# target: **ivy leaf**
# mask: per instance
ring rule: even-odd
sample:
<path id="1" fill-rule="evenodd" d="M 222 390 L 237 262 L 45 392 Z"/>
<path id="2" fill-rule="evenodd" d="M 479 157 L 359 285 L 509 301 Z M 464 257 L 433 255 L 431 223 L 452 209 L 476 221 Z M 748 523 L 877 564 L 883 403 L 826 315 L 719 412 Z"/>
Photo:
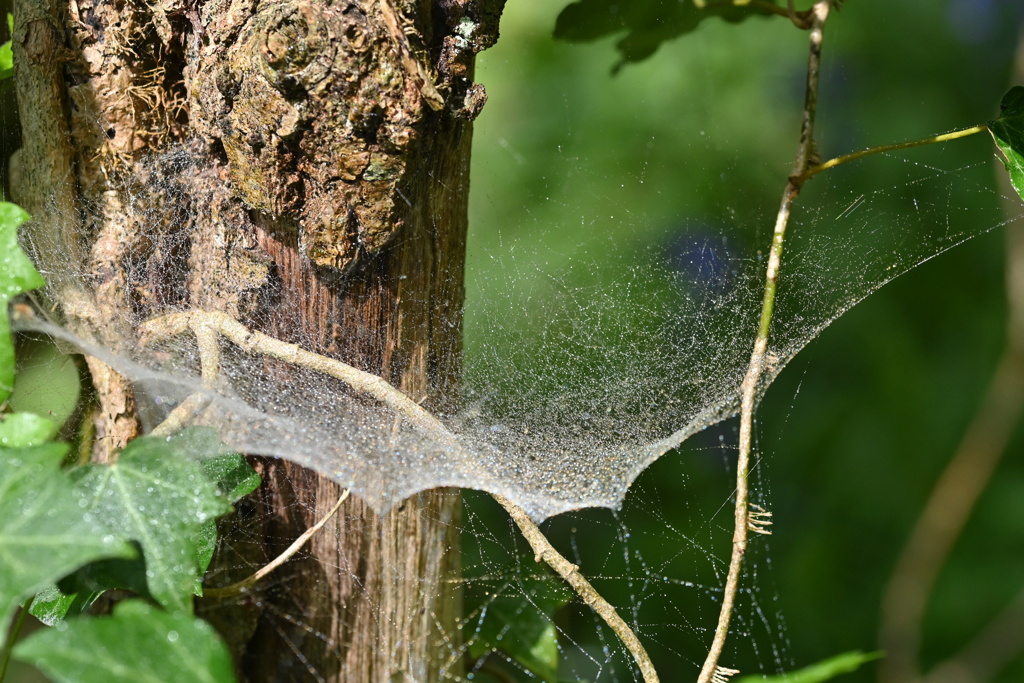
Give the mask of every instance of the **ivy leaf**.
<path id="1" fill-rule="evenodd" d="M 159 602 L 150 590 L 146 560 L 140 556 L 131 560 L 114 559 L 95 562 L 83 567 L 50 589 L 45 600 L 35 599 L 30 612 L 49 626 L 85 612 L 100 595 L 111 589 L 126 589 Z M 238 453 L 223 453 L 226 449 L 214 430 L 206 428 L 189 428 L 165 442 L 176 458 L 191 459 L 199 458 L 199 464 L 206 478 L 231 502 L 249 493 L 260 484 L 259 476 Z M 191 589 L 195 595 L 201 594 L 202 576 L 207 570 L 216 547 L 217 527 L 214 519 L 210 518 L 193 530 L 191 538 L 195 553 L 195 581 Z"/>
<path id="2" fill-rule="evenodd" d="M 219 491 L 232 503 L 257 489 L 262 481 L 259 475 L 239 454 L 231 453 L 207 458 L 202 461 L 202 466 L 208 478 L 215 483 Z M 201 527 L 196 537 L 199 576 L 195 589 L 196 594 L 202 594 L 202 576 L 209 567 L 216 549 L 217 527 L 215 520 L 211 520 Z"/>
<path id="3" fill-rule="evenodd" d="M 857 651 L 853 651 L 838 655 L 798 670 L 775 676 L 764 677 L 760 675 L 752 676 L 747 676 L 737 679 L 736 683 L 823 683 L 843 674 L 850 673 L 856 670 L 865 663 L 879 659 L 884 655 L 880 652 L 864 653 Z"/>
<path id="4" fill-rule="evenodd" d="M 55 626 L 69 615 L 75 616 L 85 613 L 98 598 L 102 595 L 102 591 L 65 593 L 56 585 L 51 585 L 37 593 L 29 611 L 36 618 L 47 626 Z"/>
<path id="5" fill-rule="evenodd" d="M 10 300 L 15 296 L 29 290 L 44 286 L 45 282 L 17 243 L 17 227 L 30 217 L 25 211 L 16 205 L 8 202 L 0 202 L 0 252 L 3 256 L 0 265 L 0 402 L 6 400 L 13 390 L 14 372 L 14 352 L 10 332 L 10 322 L 7 309 Z"/>
<path id="6" fill-rule="evenodd" d="M 40 445 L 53 439 L 58 429 L 58 425 L 47 419 L 32 413 L 20 412 L 0 416 L 0 447 L 7 448 L 25 448 Z"/>
<path id="7" fill-rule="evenodd" d="M 1024 86 L 1015 86 L 1005 93 L 1000 103 L 1000 117 L 988 123 L 988 127 L 996 144 L 1002 153 L 1004 164 L 1009 174 L 1011 183 L 1020 196 L 1024 199 Z"/>
<path id="8" fill-rule="evenodd" d="M 32 413 L 52 419 L 60 428 L 78 408 L 82 382 L 74 357 L 64 353 L 52 342 L 35 339 L 19 345 L 15 379 L 13 391 L 7 402 L 12 410 Z"/>
<path id="9" fill-rule="evenodd" d="M 16 605 L 84 564 L 103 557 L 131 557 L 135 551 L 118 536 L 87 521 L 79 504 L 79 498 L 67 476 L 58 468 L 68 448 L 65 444 L 51 443 L 30 448 L 10 449 L 0 448 L 0 624 L 7 624 Z M 0 643 L 6 634 L 6 628 L 0 625 Z"/>
<path id="10" fill-rule="evenodd" d="M 622 60 L 614 67 L 617 71 L 624 63 L 641 61 L 651 56 L 663 43 L 694 31 L 704 19 L 718 17 L 731 23 L 739 22 L 751 16 L 770 16 L 772 11 L 756 6 L 739 6 L 709 2 L 704 8 L 692 0 L 578 0 L 565 8 L 558 16 L 553 37 L 568 42 L 589 42 L 623 32 L 627 33 L 616 45 Z"/>
<path id="11" fill-rule="evenodd" d="M 469 583 L 464 596 L 468 617 L 464 630 L 471 657 L 480 658 L 499 650 L 509 655 L 525 668 L 544 681 L 552 682 L 557 680 L 558 654 L 557 632 L 553 622 L 553 614 L 570 602 L 571 593 L 567 587 L 549 577 L 538 577 L 531 585 L 499 585 L 485 581 Z"/>
<path id="12" fill-rule="evenodd" d="M 31 614 L 47 625 L 54 626 L 66 619 L 86 613 L 95 601 L 108 591 L 114 589 L 127 590 L 156 603 L 148 588 L 146 563 L 141 552 L 137 552 L 135 557 L 128 559 L 119 558 L 105 559 L 87 564 L 54 585 L 42 590 L 36 597 L 30 609 Z"/>
<path id="13" fill-rule="evenodd" d="M 242 497 L 256 490 L 262 481 L 259 475 L 238 453 L 228 453 L 202 459 L 202 467 L 205 474 L 217 487 L 223 496 L 233 503 Z"/>
<path id="14" fill-rule="evenodd" d="M 229 683 L 235 680 L 229 653 L 210 625 L 189 615 L 166 613 L 140 600 L 129 600 L 117 605 L 112 616 L 75 619 L 55 628 L 38 631 L 17 645 L 12 652 L 14 657 L 39 669 L 58 683 Z"/>
<path id="15" fill-rule="evenodd" d="M 113 465 L 88 465 L 72 472 L 82 496 L 88 499 L 87 511 L 108 529 L 138 542 L 144 553 L 148 589 L 153 598 L 172 611 L 191 612 L 193 594 L 201 573 L 197 539 L 202 529 L 216 517 L 231 511 L 229 503 L 220 496 L 214 483 L 209 480 L 195 457 L 202 454 L 192 450 L 195 434 L 167 439 L 146 437 L 130 442 Z"/>
<path id="16" fill-rule="evenodd" d="M 0 46 L 0 80 L 8 79 L 13 76 L 13 63 L 12 40 L 8 40 Z M 13 36 L 14 28 L 13 14 L 7 12 L 7 23 L 9 31 L 9 35 Z"/>

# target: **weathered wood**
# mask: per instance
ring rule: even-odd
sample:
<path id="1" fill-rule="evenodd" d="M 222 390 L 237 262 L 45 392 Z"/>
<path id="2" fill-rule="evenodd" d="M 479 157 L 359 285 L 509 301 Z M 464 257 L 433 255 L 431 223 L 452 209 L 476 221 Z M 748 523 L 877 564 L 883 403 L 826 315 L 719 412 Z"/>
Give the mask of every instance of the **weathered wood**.
<path id="1" fill-rule="evenodd" d="M 474 54 L 494 43 L 503 0 L 253 0 L 180 0 L 143 4 L 127 0 L 78 0 L 62 6 L 55 0 L 21 0 L 15 45 L 21 119 L 39 123 L 25 131 L 23 156 L 54 161 L 23 170 L 31 207 L 53 207 L 59 231 L 36 222 L 37 251 L 68 277 L 51 278 L 51 294 L 77 329 L 116 349 L 132 343 L 135 324 L 171 308 L 212 307 L 276 336 L 381 375 L 435 411 L 457 404 L 471 122 L 484 102 L 483 89 L 472 82 Z M 219 625 L 238 655 L 240 673 L 248 681 L 434 681 L 459 670 L 457 531 L 460 499 L 456 492 L 434 491 L 407 500 L 382 519 L 355 498 L 311 541 L 307 556 L 275 572 L 265 590 L 233 604 L 204 604 L 200 610 Z M 238 530 L 221 548 L 230 581 L 275 555 L 336 502 L 338 486 L 306 470 L 278 460 L 259 459 L 265 485 L 239 507 Z M 100 433 L 108 437 L 101 458 L 135 434 L 138 424 L 129 387 L 103 368 L 96 368 Z"/>

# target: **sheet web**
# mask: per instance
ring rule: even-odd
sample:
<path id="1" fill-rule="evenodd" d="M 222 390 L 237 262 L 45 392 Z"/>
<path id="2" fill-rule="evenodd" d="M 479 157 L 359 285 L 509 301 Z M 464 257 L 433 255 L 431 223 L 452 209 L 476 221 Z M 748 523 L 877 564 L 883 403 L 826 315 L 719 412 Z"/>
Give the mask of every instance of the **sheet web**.
<path id="1" fill-rule="evenodd" d="M 290 459 L 333 478 L 382 513 L 413 493 L 439 487 L 475 489 L 507 496 L 538 521 L 572 509 L 619 506 L 631 482 L 650 464 L 694 434 L 735 414 L 760 307 L 763 258 L 748 234 L 748 244 L 715 249 L 707 240 L 685 254 L 686 263 L 652 248 L 591 258 L 583 246 L 554 273 L 521 276 L 515 261 L 488 269 L 489 289 L 504 292 L 499 299 L 468 301 L 468 344 L 461 411 L 438 416 L 448 434 L 420 423 L 322 371 L 244 351 L 222 338 L 215 384 L 203 387 L 196 341 L 184 325 L 173 334 L 143 333 L 139 347 L 110 351 L 53 328 L 48 329 L 105 361 L 138 384 L 146 427 L 153 428 L 187 397 L 199 392 L 206 402 L 189 421 L 216 428 L 228 444 L 242 452 Z M 988 159 L 969 167 L 947 170 L 895 157 L 874 163 L 893 166 L 905 181 L 893 187 L 848 197 L 839 187 L 809 190 L 806 208 L 795 214 L 762 391 L 793 356 L 839 315 L 896 275 L 1003 221 Z M 609 234 L 620 234 L 645 215 L 623 215 Z M 160 249 L 173 253 L 176 247 L 157 240 Z"/>
<path id="2" fill-rule="evenodd" d="M 204 387 L 195 339 L 187 333 L 129 349 L 108 350 L 41 323 L 35 326 L 102 359 L 136 382 L 150 429 L 189 396 L 199 392 L 207 401 L 192 421 L 216 427 L 225 441 L 241 452 L 288 458 L 329 476 L 383 512 L 415 492 L 442 486 L 500 493 L 522 506 L 538 521 L 557 515 L 545 528 L 560 549 L 614 603 L 657 659 L 688 676 L 698 668 L 717 614 L 731 536 L 734 434 L 728 418 L 735 414 L 761 297 L 763 225 L 749 225 L 718 238 L 700 232 L 666 248 L 648 245 L 598 257 L 585 239 L 551 271 L 544 267 L 552 252 L 506 240 L 503 253 L 490 253 L 467 302 L 466 380 L 462 411 L 438 416 L 452 436 L 447 439 L 320 372 L 246 353 L 222 339 L 216 385 Z M 1005 223 L 988 153 L 968 167 L 944 168 L 927 155 L 912 152 L 864 161 L 866 172 L 895 180 L 877 191 L 849 193 L 844 168 L 809 186 L 793 222 L 780 290 L 770 358 L 762 391 L 787 362 L 839 315 L 894 277 L 971 237 Z M 586 605 L 535 560 L 519 533 L 485 496 L 472 494 L 459 524 L 466 605 L 462 636 L 449 636 L 451 680 L 463 666 L 480 681 L 500 671 L 526 680 L 537 676 L 519 657 L 501 654 L 502 639 L 523 642 L 516 619 L 553 628 L 561 679 L 598 681 L 632 680 L 636 674 L 628 653 Z M 752 548 L 727 655 L 765 672 L 790 668 L 784 619 L 774 608 L 769 544 L 759 538 Z M 268 603 L 300 667 L 303 653 L 291 634 L 297 628 L 330 645 L 330 638 Z M 644 212 L 626 209 L 606 231 L 615 236 L 651 220 Z M 770 510 L 767 481 L 754 481 L 755 502 Z M 575 173 L 586 181 L 582 161 L 571 160 Z M 634 536 L 652 528 L 660 529 L 655 539 Z M 570 512 L 598 506 L 620 510 Z M 673 463 L 655 463 L 668 452 Z"/>
<path id="3" fill-rule="evenodd" d="M 287 458 L 326 474 L 383 513 L 417 491 L 452 486 L 469 491 L 460 530 L 464 589 L 467 602 L 462 635 L 450 634 L 448 678 L 456 681 L 463 666 L 475 680 L 538 677 L 520 658 L 489 650 L 519 638 L 514 625 L 523 614 L 555 633 L 560 680 L 631 681 L 637 676 L 628 653 L 589 608 L 538 564 L 514 527 L 480 490 L 505 495 L 541 521 L 559 549 L 611 600 L 655 656 L 666 680 L 688 678 L 698 670 L 716 618 L 732 532 L 731 501 L 735 439 L 729 417 L 734 415 L 759 313 L 771 219 L 787 167 L 782 155 L 773 167 L 739 171 L 748 163 L 725 152 L 725 168 L 698 161 L 702 151 L 722 156 L 720 139 L 687 156 L 696 173 L 734 185 L 725 204 L 687 214 L 662 202 L 645 209 L 641 186 L 657 183 L 660 138 L 645 132 L 631 141 L 636 148 L 655 150 L 635 164 L 603 166 L 580 152 L 571 135 L 547 142 L 561 152 L 519 210 L 510 213 L 483 189 L 481 201 L 496 201 L 479 230 L 491 232 L 472 247 L 466 314 L 465 384 L 460 412 L 438 416 L 455 439 L 443 439 L 336 379 L 240 351 L 224 340 L 216 385 L 204 388 L 196 343 L 188 333 L 136 348 L 105 349 L 46 327 L 107 362 L 138 384 L 148 427 L 158 424 L 187 397 L 199 392 L 208 402 L 192 421 L 213 426 L 239 452 Z M 876 158 L 817 177 L 806 188 L 791 223 L 763 392 L 791 358 L 838 316 L 888 281 L 965 240 L 1005 223 L 987 142 L 979 139 L 977 161 L 966 166 L 944 162 L 941 151 L 919 150 Z M 775 608 L 769 540 L 758 539 L 751 550 L 725 662 L 744 661 L 744 673 L 792 668 L 783 616 Z M 210 171 L 183 149 L 150 164 L 165 205 L 135 204 L 133 187 L 121 192 L 131 220 L 166 226 L 138 251 L 138 269 L 147 268 L 146 249 L 172 255 L 187 242 L 187 226 L 203 202 L 180 194 L 176 176 Z M 292 613 L 271 614 L 301 669 L 302 649 L 289 635 L 295 627 L 331 644 Z M 488 144 L 502 149 L 510 166 L 537 163 L 517 140 L 494 135 Z M 755 503 L 771 509 L 763 462 L 755 472 Z M 52 287 L 73 285 L 78 274 L 71 263 L 64 273 L 47 272 Z M 859 173 L 877 177 L 873 191 L 851 190 Z M 498 173 L 493 152 L 479 174 Z M 566 188 L 591 188 L 583 199 Z M 321 680 L 320 672 L 307 667 L 308 680 Z M 556 113 L 574 116 L 566 102 Z"/>

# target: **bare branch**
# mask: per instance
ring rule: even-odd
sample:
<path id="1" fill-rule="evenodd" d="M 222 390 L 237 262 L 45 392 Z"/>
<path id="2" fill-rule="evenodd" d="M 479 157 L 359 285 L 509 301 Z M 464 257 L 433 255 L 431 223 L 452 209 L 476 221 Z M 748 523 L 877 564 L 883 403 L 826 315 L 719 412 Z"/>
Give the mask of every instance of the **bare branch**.
<path id="1" fill-rule="evenodd" d="M 282 565 L 298 552 L 315 533 L 325 525 L 337 512 L 350 494 L 349 490 L 345 489 L 334 506 L 325 516 L 296 539 L 288 548 L 272 561 L 248 577 L 227 587 L 217 588 L 204 588 L 202 597 L 216 599 L 223 599 L 239 595 L 248 592 L 256 583 Z"/>
<path id="2" fill-rule="evenodd" d="M 753 419 L 759 387 L 765 364 L 785 234 L 792 206 L 802 187 L 802 177 L 810 165 L 813 154 L 813 131 L 817 101 L 823 28 L 831 6 L 829 0 L 819 0 L 813 7 L 805 103 L 799 144 L 793 167 L 782 197 L 775 225 L 766 275 L 760 324 L 746 375 L 741 387 L 741 407 L 733 547 L 719 618 L 714 637 L 697 683 L 710 683 L 721 678 L 724 667 L 719 667 L 739 587 L 739 582 L 751 524 L 748 483 L 752 442 Z"/>
<path id="3" fill-rule="evenodd" d="M 501 495 L 492 494 L 496 501 L 505 508 L 532 548 L 536 562 L 543 561 L 574 589 L 584 602 L 594 610 L 617 635 L 633 656 L 646 682 L 652 683 L 660 680 L 645 650 L 633 631 L 617 613 L 614 607 L 604 599 L 579 571 L 578 566 L 570 562 L 555 549 L 540 529 L 529 517 L 524 510 Z"/>

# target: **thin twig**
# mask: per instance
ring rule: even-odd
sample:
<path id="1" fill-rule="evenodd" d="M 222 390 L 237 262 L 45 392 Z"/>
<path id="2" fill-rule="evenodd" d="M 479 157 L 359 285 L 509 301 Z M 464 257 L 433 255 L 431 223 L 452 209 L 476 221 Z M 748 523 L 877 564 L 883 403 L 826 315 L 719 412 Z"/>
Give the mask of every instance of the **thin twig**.
<path id="1" fill-rule="evenodd" d="M 308 529 L 300 536 L 283 552 L 273 560 L 245 579 L 225 587 L 217 588 L 204 588 L 202 597 L 216 599 L 223 599 L 236 596 L 247 592 L 263 578 L 285 563 L 301 549 L 312 536 L 328 522 L 337 512 L 350 494 L 349 490 L 345 489 L 332 509 L 320 520 Z"/>
<path id="2" fill-rule="evenodd" d="M 580 572 L 578 566 L 570 562 L 555 549 L 540 529 L 529 517 L 526 512 L 503 496 L 496 494 L 491 494 L 495 499 L 508 513 L 532 548 L 536 562 L 543 561 L 574 589 L 584 602 L 594 610 L 617 635 L 633 656 L 646 682 L 651 683 L 658 681 L 658 676 L 649 657 L 633 631 L 617 613 L 614 607 L 604 599 Z"/>
<path id="3" fill-rule="evenodd" d="M 876 154 L 939 143 L 959 139 L 989 130 L 987 126 L 983 124 L 917 140 L 875 147 L 862 150 L 837 157 L 816 165 L 812 165 L 801 174 L 800 181 L 804 182 L 818 174 L 842 164 Z"/>
<path id="4" fill-rule="evenodd" d="M 307 351 L 296 345 L 286 343 L 259 332 L 251 331 L 225 313 L 197 311 L 170 314 L 148 321 L 139 327 L 141 343 L 147 344 L 181 334 L 188 330 L 214 330 L 244 350 L 276 358 L 293 365 L 323 373 L 341 380 L 354 389 L 369 394 L 434 436 L 448 443 L 458 444 L 456 438 L 436 417 L 382 378 L 357 369 L 342 362 Z M 630 652 L 640 668 L 646 683 L 658 683 L 659 679 L 644 648 L 633 631 L 611 606 L 565 557 L 558 553 L 523 509 L 498 494 L 492 494 L 517 524 L 534 551 L 536 558 L 545 562 L 575 590 L 580 596 L 612 629 Z M 222 597 L 220 591 L 230 591 L 234 586 L 223 589 L 210 589 L 205 592 L 208 596 Z"/>
<path id="5" fill-rule="evenodd" d="M 759 328 L 746 375 L 741 386 L 741 417 L 739 439 L 733 547 L 718 622 L 713 640 L 697 683 L 710 683 L 725 670 L 719 666 L 735 604 L 744 557 L 747 549 L 750 520 L 748 480 L 752 447 L 753 418 L 759 387 L 765 364 L 785 234 L 792 206 L 802 187 L 802 177 L 809 165 L 813 152 L 813 131 L 817 102 L 823 29 L 831 3 L 827 0 L 820 0 L 813 7 L 805 103 L 799 145 L 791 174 L 783 193 L 775 225 L 767 269 Z"/>
<path id="6" fill-rule="evenodd" d="M 192 418 L 208 406 L 211 400 L 210 396 L 201 392 L 196 392 L 188 397 L 172 410 L 162 422 L 150 431 L 150 435 L 162 437 L 169 436 L 185 427 L 190 422 Z"/>

